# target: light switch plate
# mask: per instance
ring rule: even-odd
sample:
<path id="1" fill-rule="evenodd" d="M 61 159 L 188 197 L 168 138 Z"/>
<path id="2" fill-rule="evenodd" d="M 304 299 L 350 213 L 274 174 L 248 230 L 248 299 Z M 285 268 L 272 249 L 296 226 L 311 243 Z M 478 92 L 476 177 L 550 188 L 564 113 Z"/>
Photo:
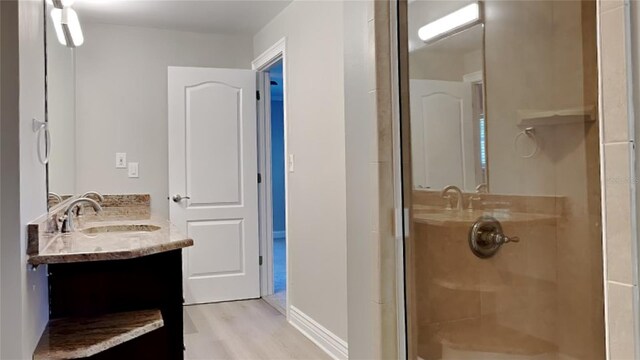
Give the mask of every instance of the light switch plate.
<path id="1" fill-rule="evenodd" d="M 128 177 L 131 178 L 139 178 L 139 172 L 138 163 L 136 162 L 130 162 L 128 165 Z"/>
<path id="2" fill-rule="evenodd" d="M 293 173 L 295 170 L 295 158 L 294 154 L 289 154 L 288 159 L 288 169 L 290 173 Z"/>
<path id="3" fill-rule="evenodd" d="M 116 168 L 127 168 L 126 153 L 116 153 Z"/>

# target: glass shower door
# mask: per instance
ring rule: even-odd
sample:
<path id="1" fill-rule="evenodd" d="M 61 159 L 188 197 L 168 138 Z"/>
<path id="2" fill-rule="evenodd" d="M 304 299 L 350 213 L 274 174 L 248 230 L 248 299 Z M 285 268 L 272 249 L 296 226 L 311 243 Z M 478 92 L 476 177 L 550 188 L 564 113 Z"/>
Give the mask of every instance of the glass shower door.
<path id="1" fill-rule="evenodd" d="M 410 359 L 494 359 L 605 359 L 599 163 L 599 139 L 597 113 L 596 1 L 536 1 L 528 0 L 448 1 L 417 0 L 399 4 L 401 51 L 401 77 L 403 126 L 410 128 L 404 134 L 404 176 L 411 184 L 406 190 L 412 230 L 406 246 L 408 343 Z"/>

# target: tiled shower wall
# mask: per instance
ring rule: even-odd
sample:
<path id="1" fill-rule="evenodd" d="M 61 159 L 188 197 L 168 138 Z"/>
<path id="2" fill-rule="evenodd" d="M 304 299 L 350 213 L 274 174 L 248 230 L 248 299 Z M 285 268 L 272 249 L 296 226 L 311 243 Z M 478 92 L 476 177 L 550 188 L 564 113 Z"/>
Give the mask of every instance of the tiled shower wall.
<path id="1" fill-rule="evenodd" d="M 639 313 L 637 306 L 638 281 L 637 276 L 637 254 L 635 222 L 632 204 L 634 200 L 633 142 L 634 136 L 633 132 L 630 97 L 631 82 L 629 81 L 631 72 L 630 61 L 631 57 L 630 20 L 629 16 L 631 8 L 629 1 L 617 0 L 598 0 L 599 18 L 600 114 L 602 165 L 602 195 L 606 290 L 605 289 L 608 358 L 612 360 L 637 359 L 640 355 L 637 351 Z"/>
<path id="2" fill-rule="evenodd" d="M 347 162 L 347 235 L 349 319 L 349 357 L 355 359 L 396 359 L 399 353 L 398 330 L 398 292 L 396 278 L 398 268 L 394 224 L 394 157 L 392 99 L 392 63 L 390 13 L 392 3 L 386 0 L 345 1 L 345 96 L 350 100 L 345 103 L 346 112 Z"/>

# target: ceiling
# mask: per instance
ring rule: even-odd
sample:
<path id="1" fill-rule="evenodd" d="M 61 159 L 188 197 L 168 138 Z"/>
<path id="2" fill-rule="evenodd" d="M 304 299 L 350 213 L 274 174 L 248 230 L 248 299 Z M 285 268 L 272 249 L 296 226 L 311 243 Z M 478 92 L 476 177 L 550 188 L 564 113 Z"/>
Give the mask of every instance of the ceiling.
<path id="1" fill-rule="evenodd" d="M 184 31 L 227 34 L 254 35 L 287 6 L 292 0 L 141 0 L 76 0 L 73 8 L 77 11 L 82 23 L 97 23 L 157 28 Z"/>

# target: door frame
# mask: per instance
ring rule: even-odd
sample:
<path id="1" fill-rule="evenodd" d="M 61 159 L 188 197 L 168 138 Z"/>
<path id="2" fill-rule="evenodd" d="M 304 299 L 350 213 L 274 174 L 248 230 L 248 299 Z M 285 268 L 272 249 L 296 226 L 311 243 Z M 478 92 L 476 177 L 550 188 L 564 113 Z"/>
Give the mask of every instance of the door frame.
<path id="1" fill-rule="evenodd" d="M 270 92 L 266 84 L 270 80 L 265 75 L 265 71 L 278 61 L 282 60 L 283 72 L 283 112 L 284 146 L 285 172 L 284 176 L 285 194 L 285 233 L 287 238 L 286 243 L 286 294 L 285 315 L 289 320 L 290 312 L 290 265 L 289 238 L 288 175 L 288 111 L 287 106 L 288 102 L 287 79 L 286 37 L 279 40 L 260 55 L 252 63 L 252 69 L 257 71 L 257 88 L 261 95 L 262 101 L 258 103 L 257 111 L 258 133 L 258 166 L 259 172 L 262 176 L 262 182 L 258 185 L 260 254 L 263 260 L 260 270 L 260 293 L 263 298 L 273 294 L 273 222 L 272 205 L 271 160 L 270 117 L 271 106 L 270 101 Z"/>
<path id="2" fill-rule="evenodd" d="M 403 92 L 407 95 L 408 85 L 403 77 L 407 72 L 408 59 L 401 56 L 401 51 L 407 42 L 401 43 L 405 39 L 406 34 L 402 34 L 399 25 L 401 19 L 406 20 L 406 9 L 407 3 L 396 0 L 390 0 L 389 5 L 389 25 L 391 56 L 391 95 L 393 150 L 393 162 L 394 204 L 395 212 L 394 216 L 396 252 L 396 271 L 395 275 L 396 285 L 396 326 L 397 354 L 399 359 L 408 359 L 411 352 L 408 347 L 408 338 L 411 334 L 407 315 L 413 304 L 407 303 L 407 292 L 412 290 L 407 285 L 407 281 L 411 281 L 413 274 L 407 272 L 407 266 L 412 263 L 408 259 L 408 253 L 411 249 L 406 245 L 410 240 L 410 224 L 411 192 L 402 189 L 412 189 L 412 173 L 403 174 L 403 161 L 411 161 L 410 154 L 404 154 L 411 149 L 403 146 L 403 134 L 408 135 L 410 117 L 402 118 L 410 108 L 408 103 L 402 101 Z"/>

